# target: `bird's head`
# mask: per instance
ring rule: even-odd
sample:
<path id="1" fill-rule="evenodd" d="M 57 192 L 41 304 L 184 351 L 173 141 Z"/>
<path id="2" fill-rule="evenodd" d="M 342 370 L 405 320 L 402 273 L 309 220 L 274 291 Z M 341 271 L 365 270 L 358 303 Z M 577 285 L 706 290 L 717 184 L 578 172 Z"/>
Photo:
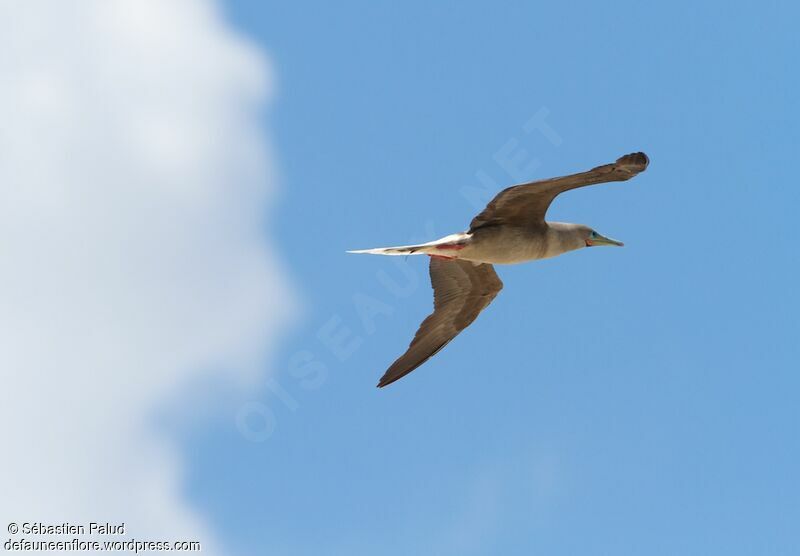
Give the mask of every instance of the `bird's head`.
<path id="1" fill-rule="evenodd" d="M 583 234 L 583 240 L 586 247 L 601 246 L 621 246 L 625 245 L 621 242 L 604 236 L 592 229 L 584 226 L 581 230 Z"/>
<path id="2" fill-rule="evenodd" d="M 613 246 L 623 246 L 622 242 L 603 236 L 591 228 L 581 224 L 576 224 L 556 222 L 548 222 L 549 230 L 551 237 L 551 245 L 547 256 L 553 256 L 570 251 L 587 247 L 608 245 Z"/>

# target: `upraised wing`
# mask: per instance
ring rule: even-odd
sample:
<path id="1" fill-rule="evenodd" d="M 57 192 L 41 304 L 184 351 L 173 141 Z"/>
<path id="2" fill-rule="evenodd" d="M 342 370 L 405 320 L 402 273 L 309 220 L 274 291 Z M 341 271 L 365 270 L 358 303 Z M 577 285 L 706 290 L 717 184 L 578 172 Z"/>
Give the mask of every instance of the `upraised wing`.
<path id="1" fill-rule="evenodd" d="M 469 261 L 431 258 L 430 265 L 430 274 L 434 295 L 434 311 L 421 324 L 407 351 L 392 364 L 380 380 L 378 387 L 383 387 L 401 378 L 418 367 L 434 355 L 475 320 L 479 313 L 488 306 L 502 288 L 503 284 L 490 264 L 476 264 Z"/>
<path id="2" fill-rule="evenodd" d="M 569 190 L 585 186 L 608 182 L 628 180 L 646 169 L 649 163 L 648 157 L 642 151 L 623 156 L 613 163 L 600 166 L 585 172 L 527 183 L 510 187 L 500 192 L 487 206 L 484 210 L 473 219 L 470 225 L 470 232 L 482 227 L 498 225 L 527 226 L 539 226 L 544 223 L 545 215 L 553 199 L 559 194 Z"/>

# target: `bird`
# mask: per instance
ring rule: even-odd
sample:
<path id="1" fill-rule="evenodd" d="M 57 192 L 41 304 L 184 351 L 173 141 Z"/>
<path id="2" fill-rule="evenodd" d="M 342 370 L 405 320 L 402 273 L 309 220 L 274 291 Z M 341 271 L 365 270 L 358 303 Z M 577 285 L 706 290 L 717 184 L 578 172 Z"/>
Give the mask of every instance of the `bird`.
<path id="1" fill-rule="evenodd" d="M 578 249 L 597 246 L 623 246 L 622 242 L 604 236 L 587 225 L 546 221 L 545 216 L 553 200 L 560 194 L 573 189 L 603 183 L 629 180 L 645 170 L 649 164 L 649 158 L 641 151 L 619 157 L 615 162 L 599 166 L 584 172 L 511 186 L 498 193 L 480 213 L 473 218 L 467 231 L 446 236 L 437 240 L 421 244 L 347 251 L 351 253 L 388 255 L 428 255 L 430 259 L 429 272 L 434 298 L 434 311 L 424 319 L 405 353 L 392 363 L 378 382 L 378 387 L 382 388 L 406 376 L 440 351 L 475 319 L 494 299 L 504 286 L 492 265 L 507 265 L 554 257 Z"/>

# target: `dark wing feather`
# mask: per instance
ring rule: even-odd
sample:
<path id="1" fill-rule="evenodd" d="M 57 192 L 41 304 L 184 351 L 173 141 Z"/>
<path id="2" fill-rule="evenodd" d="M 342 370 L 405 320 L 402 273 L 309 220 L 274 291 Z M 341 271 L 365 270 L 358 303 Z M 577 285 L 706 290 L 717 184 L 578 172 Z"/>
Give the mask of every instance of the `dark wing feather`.
<path id="1" fill-rule="evenodd" d="M 512 186 L 500 192 L 487 206 L 483 211 L 471 221 L 470 231 L 487 226 L 501 225 L 524 226 L 542 226 L 548 208 L 555 197 L 563 192 L 580 187 L 607 182 L 628 180 L 647 168 L 650 159 L 643 153 L 639 152 L 623 156 L 613 163 L 597 167 L 585 172 Z"/>
<path id="2" fill-rule="evenodd" d="M 391 365 L 379 382 L 378 387 L 383 387 L 401 378 L 421 365 L 440 350 L 464 329 L 472 323 L 481 311 L 487 307 L 502 288 L 502 283 L 491 264 L 476 264 L 468 261 L 431 258 L 430 267 L 430 274 L 434 295 L 434 311 L 421 324 L 407 351 Z"/>

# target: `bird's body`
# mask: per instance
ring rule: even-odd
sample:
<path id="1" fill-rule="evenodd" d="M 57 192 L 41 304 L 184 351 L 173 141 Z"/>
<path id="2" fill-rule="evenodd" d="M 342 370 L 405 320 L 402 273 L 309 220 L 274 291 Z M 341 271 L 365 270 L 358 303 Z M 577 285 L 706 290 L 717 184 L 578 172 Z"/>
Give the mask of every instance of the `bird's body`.
<path id="1" fill-rule="evenodd" d="M 493 226 L 481 228 L 474 231 L 453 234 L 431 242 L 423 244 L 352 251 L 350 253 L 361 253 L 391 255 L 428 255 L 451 259 L 467 260 L 478 263 L 499 264 L 515 264 L 553 257 L 586 245 L 575 233 L 575 225 L 561 222 L 548 222 L 541 226 L 534 227 L 514 226 Z"/>
<path id="2" fill-rule="evenodd" d="M 431 259 L 430 273 L 434 294 L 434 312 L 423 322 L 408 349 L 386 372 L 378 385 L 382 387 L 404 376 L 429 359 L 472 322 L 500 291 L 502 285 L 491 264 L 513 264 L 553 257 L 574 250 L 595 245 L 622 245 L 621 242 L 604 237 L 585 225 L 545 221 L 544 216 L 552 200 L 561 192 L 592 184 L 630 179 L 646 168 L 650 160 L 642 153 L 634 153 L 622 157 L 615 162 L 581 173 L 513 186 L 500 192 L 479 215 L 473 219 L 469 230 L 423 244 L 351 251 L 357 253 L 392 255 L 429 255 Z"/>
<path id="3" fill-rule="evenodd" d="M 584 246 L 583 241 L 576 242 L 572 226 L 561 223 L 545 223 L 545 225 L 535 227 L 513 226 L 490 226 L 478 229 L 468 234 L 463 248 L 453 251 L 446 249 L 435 254 L 481 263 L 496 264 L 516 264 L 541 259 L 550 258 Z"/>

